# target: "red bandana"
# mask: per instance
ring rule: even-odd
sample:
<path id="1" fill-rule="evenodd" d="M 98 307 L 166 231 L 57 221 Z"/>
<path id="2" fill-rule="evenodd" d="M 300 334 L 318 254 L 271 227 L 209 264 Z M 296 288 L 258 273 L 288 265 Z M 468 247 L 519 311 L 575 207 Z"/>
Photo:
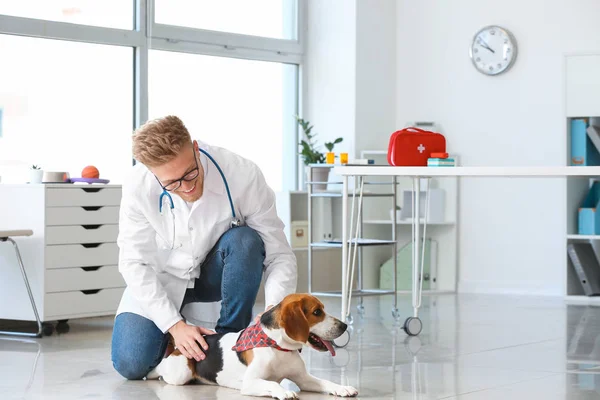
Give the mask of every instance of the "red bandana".
<path id="1" fill-rule="evenodd" d="M 232 349 L 237 352 L 242 352 L 253 348 L 262 347 L 271 347 L 283 351 L 289 352 L 293 350 L 281 348 L 274 340 L 267 336 L 261 327 L 260 323 L 250 326 L 243 331 L 241 333 L 235 345 Z"/>

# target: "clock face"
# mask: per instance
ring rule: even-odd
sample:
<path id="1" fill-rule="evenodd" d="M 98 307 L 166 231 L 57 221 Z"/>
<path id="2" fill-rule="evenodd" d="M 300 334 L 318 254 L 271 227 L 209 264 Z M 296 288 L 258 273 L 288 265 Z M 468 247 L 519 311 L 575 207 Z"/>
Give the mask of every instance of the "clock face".
<path id="1" fill-rule="evenodd" d="M 477 32 L 473 39 L 470 50 L 470 56 L 475 67 L 478 71 L 488 75 L 497 75 L 508 70 L 513 64 L 516 59 L 517 53 L 517 44 L 513 35 L 506 29 L 496 26 L 488 26 Z"/>

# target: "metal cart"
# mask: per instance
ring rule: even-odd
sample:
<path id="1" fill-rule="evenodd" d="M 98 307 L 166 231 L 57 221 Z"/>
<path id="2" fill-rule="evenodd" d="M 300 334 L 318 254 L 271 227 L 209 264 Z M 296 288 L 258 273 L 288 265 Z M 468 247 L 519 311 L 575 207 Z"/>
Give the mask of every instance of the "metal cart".
<path id="1" fill-rule="evenodd" d="M 352 266 L 356 265 L 357 257 L 357 289 L 351 290 L 354 284 L 354 269 L 342 268 L 342 284 L 347 286 L 348 297 L 342 295 L 343 291 L 323 291 L 313 290 L 313 249 L 318 248 L 342 248 L 342 258 L 345 265 L 349 264 L 347 246 L 343 246 L 343 242 L 348 240 L 346 234 L 348 226 L 346 220 L 342 220 L 343 240 L 323 240 L 313 241 L 313 199 L 318 197 L 339 198 L 343 196 L 349 197 L 346 178 L 345 192 L 323 191 L 315 191 L 312 185 L 323 184 L 328 182 L 307 181 L 308 203 L 308 292 L 314 295 L 319 296 L 342 297 L 342 307 L 341 320 L 353 324 L 353 318 L 348 306 L 353 296 L 359 299 L 357 310 L 359 314 L 364 314 L 363 297 L 370 296 L 392 295 L 394 298 L 392 312 L 394 318 L 399 319 L 397 304 L 397 264 L 396 213 L 392 213 L 392 220 L 391 239 L 385 240 L 363 238 L 362 197 L 391 197 L 392 210 L 396 208 L 397 200 L 397 188 L 396 177 L 392 177 L 392 182 L 365 182 L 362 176 L 354 179 L 355 184 L 352 195 L 353 211 L 356 201 L 358 205 L 358 214 L 355 222 L 353 212 L 349 228 L 355 233 L 354 238 L 351 242 L 351 246 L 354 250 L 352 256 Z M 363 271 L 362 248 L 368 246 L 390 246 L 393 251 L 394 270 L 393 275 L 393 290 L 373 289 L 363 289 Z M 383 185 L 391 186 L 391 192 L 383 193 L 363 192 L 364 185 Z M 313 177 L 312 168 L 330 168 L 335 165 L 308 165 L 309 172 L 308 176 Z M 328 184 L 339 184 L 343 182 L 331 182 Z M 343 201 L 344 208 L 348 202 Z M 360 189 L 357 197 L 357 188 Z"/>

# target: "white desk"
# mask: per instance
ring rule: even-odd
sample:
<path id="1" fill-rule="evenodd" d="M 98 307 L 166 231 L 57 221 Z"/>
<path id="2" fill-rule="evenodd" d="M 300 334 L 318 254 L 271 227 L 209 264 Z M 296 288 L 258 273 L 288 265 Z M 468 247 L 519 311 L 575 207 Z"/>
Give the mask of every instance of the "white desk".
<path id="1" fill-rule="evenodd" d="M 342 320 L 347 320 L 349 308 L 349 300 L 350 280 L 348 276 L 349 263 L 348 250 L 349 245 L 348 224 L 348 177 L 383 176 L 413 178 L 414 205 L 413 210 L 413 215 L 420 215 L 420 183 L 422 178 L 441 177 L 493 177 L 516 178 L 520 177 L 541 178 L 561 178 L 569 176 L 592 177 L 596 176 L 600 177 L 600 167 L 574 167 L 569 166 L 545 167 L 407 167 L 355 165 L 353 166 L 337 166 L 333 168 L 333 174 L 342 176 L 343 189 L 342 200 L 342 295 L 341 314 Z M 410 335 L 418 335 L 423 327 L 418 315 L 421 299 L 421 283 L 419 279 L 420 249 L 421 224 L 418 218 L 412 218 L 412 225 L 413 230 L 412 243 L 414 249 L 412 263 L 412 292 L 413 316 L 406 319 L 404 326 L 405 331 Z M 392 312 L 395 318 L 399 318 L 396 296 L 394 293 L 394 306 Z M 394 216 L 393 225 L 397 224 Z M 423 228 L 426 229 L 426 220 Z"/>

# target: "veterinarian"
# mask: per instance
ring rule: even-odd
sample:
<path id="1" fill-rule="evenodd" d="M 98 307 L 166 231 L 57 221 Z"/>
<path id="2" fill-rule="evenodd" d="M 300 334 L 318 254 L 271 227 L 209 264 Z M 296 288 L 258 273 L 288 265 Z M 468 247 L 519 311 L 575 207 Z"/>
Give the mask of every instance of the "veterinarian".
<path id="1" fill-rule="evenodd" d="M 119 269 L 127 285 L 115 318 L 111 349 L 113 366 L 126 379 L 141 379 L 161 361 L 167 348 L 169 332 L 172 336 L 176 347 L 187 357 L 202 361 L 207 345 L 201 334 L 213 334 L 212 330 L 187 324 L 180 313 L 184 305 L 193 302 L 213 302 L 221 300 L 221 312 L 215 329 L 218 333 L 239 331 L 251 324 L 252 310 L 264 274 L 266 308 L 278 303 L 288 294 L 295 292 L 297 279 L 296 259 L 285 237 L 282 221 L 277 217 L 274 192 L 267 184 L 261 171 L 254 163 L 230 151 L 193 140 L 182 121 L 173 115 L 145 123 L 135 131 L 133 137 L 133 155 L 137 162 L 122 187 L 118 241 L 119 251 Z"/>

